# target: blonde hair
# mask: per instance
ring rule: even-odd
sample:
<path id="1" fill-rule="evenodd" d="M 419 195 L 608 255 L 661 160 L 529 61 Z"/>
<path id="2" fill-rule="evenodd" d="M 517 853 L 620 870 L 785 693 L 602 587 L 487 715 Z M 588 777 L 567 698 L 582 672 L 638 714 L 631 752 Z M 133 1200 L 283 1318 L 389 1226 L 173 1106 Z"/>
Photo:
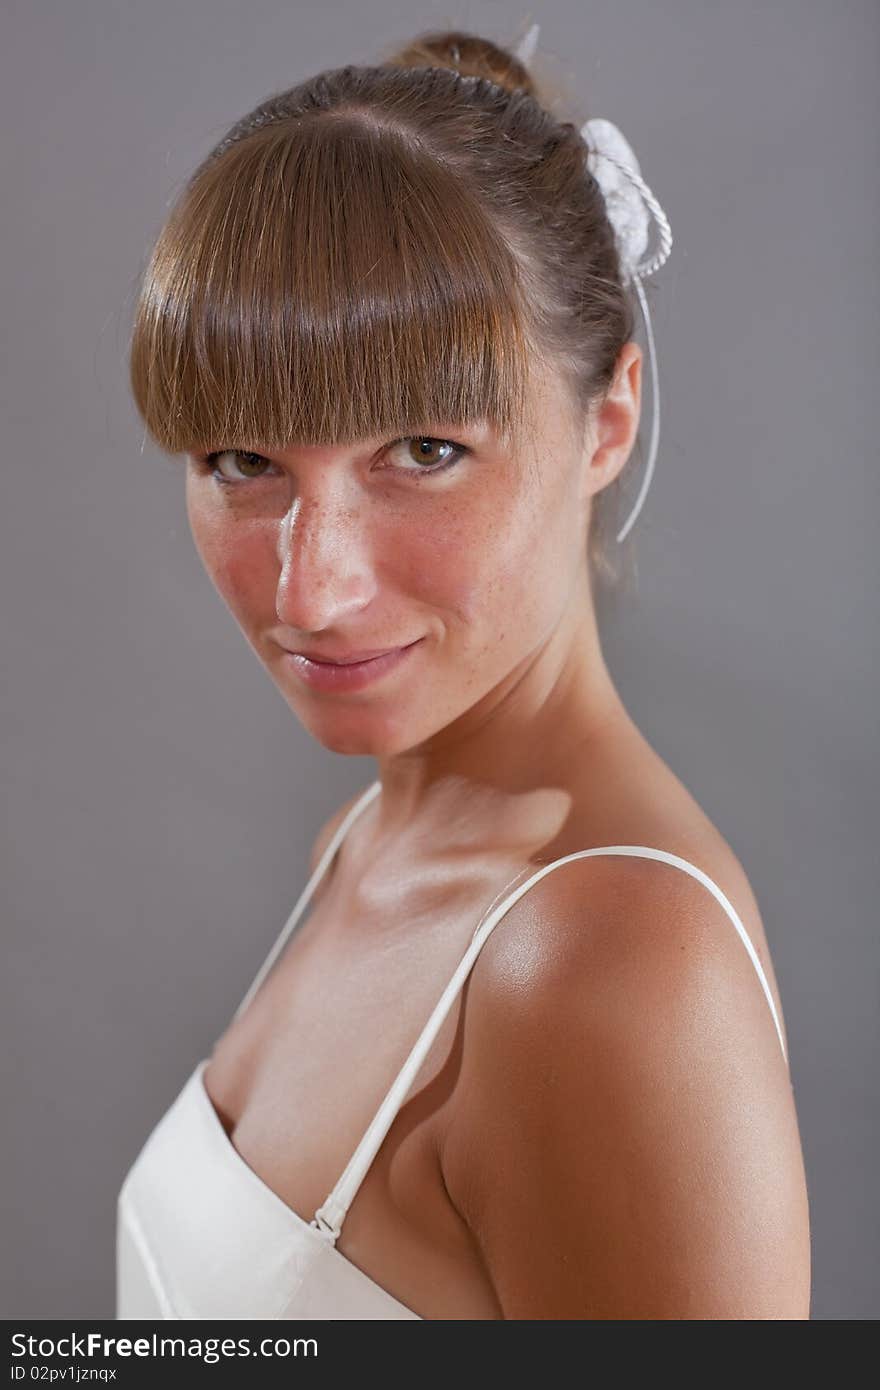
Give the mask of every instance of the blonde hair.
<path id="1" fill-rule="evenodd" d="M 634 311 L 621 281 L 617 249 L 601 191 L 585 165 L 587 149 L 578 126 L 546 109 L 529 72 L 512 53 L 479 36 L 453 31 L 423 35 L 374 66 L 348 66 L 324 72 L 268 99 L 235 123 L 189 178 L 165 221 L 140 282 L 129 352 L 133 397 L 150 437 L 164 452 L 259 447 L 280 451 L 297 442 L 335 444 L 422 432 L 431 421 L 487 422 L 511 440 L 525 423 L 532 363 L 549 361 L 562 375 L 579 419 L 601 400 L 613 380 L 619 351 L 634 332 Z M 594 501 L 589 550 L 594 574 L 614 577 L 604 541 L 611 524 L 604 490 Z"/>

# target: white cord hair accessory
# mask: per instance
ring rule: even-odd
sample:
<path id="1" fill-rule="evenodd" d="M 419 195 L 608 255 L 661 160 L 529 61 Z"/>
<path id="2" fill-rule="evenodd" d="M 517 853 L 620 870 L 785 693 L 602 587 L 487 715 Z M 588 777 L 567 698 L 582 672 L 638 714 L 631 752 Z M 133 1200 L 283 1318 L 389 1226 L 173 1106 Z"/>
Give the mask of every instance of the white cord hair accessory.
<path id="1" fill-rule="evenodd" d="M 629 517 L 617 535 L 617 541 L 622 542 L 630 531 L 642 507 L 653 477 L 659 438 L 659 386 L 656 356 L 650 313 L 640 280 L 654 273 L 668 258 L 672 244 L 671 228 L 663 209 L 642 177 L 638 161 L 632 148 L 617 126 L 602 117 L 585 121 L 580 132 L 588 147 L 587 166 L 603 192 L 608 216 L 614 230 L 624 286 L 633 288 L 638 298 L 645 325 L 651 369 L 653 416 L 648 460 L 640 491 Z M 536 50 L 539 25 L 533 24 L 514 51 L 519 61 L 528 66 Z M 652 216 L 657 229 L 660 247 L 648 260 L 641 260 L 648 248 Z"/>

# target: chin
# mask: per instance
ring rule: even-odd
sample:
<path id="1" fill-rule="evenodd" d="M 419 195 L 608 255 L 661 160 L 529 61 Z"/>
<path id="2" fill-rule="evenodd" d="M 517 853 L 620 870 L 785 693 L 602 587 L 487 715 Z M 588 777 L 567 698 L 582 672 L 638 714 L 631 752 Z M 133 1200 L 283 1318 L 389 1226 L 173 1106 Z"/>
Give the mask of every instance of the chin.
<path id="1" fill-rule="evenodd" d="M 329 751 L 345 756 L 387 757 L 408 751 L 414 746 L 415 740 L 402 726 L 400 721 L 365 706 L 344 711 L 340 709 L 323 711 L 319 714 L 314 710 L 309 711 L 310 717 L 305 717 L 302 710 L 295 707 L 288 697 L 288 702 L 307 732 L 320 744 Z"/>

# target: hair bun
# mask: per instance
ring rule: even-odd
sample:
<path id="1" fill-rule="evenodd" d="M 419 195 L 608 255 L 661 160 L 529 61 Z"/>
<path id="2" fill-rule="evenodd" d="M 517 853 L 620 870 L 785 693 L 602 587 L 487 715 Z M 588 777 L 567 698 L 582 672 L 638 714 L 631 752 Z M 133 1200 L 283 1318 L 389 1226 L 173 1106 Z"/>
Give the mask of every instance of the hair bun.
<path id="1" fill-rule="evenodd" d="M 395 50 L 384 60 L 384 65 L 407 68 L 430 67 L 447 67 L 463 75 L 488 79 L 510 92 L 521 88 L 533 96 L 538 95 L 529 70 L 515 55 L 491 41 L 469 32 L 452 30 L 424 33 L 401 49 Z"/>

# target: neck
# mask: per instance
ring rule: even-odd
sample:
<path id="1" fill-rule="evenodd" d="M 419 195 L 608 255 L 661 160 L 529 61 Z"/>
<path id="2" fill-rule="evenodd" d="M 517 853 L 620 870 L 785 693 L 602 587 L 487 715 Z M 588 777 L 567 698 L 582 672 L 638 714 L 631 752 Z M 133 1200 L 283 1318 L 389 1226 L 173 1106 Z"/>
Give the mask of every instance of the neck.
<path id="1" fill-rule="evenodd" d="M 561 622 L 551 634 L 473 708 L 426 742 L 403 753 L 377 759 L 382 789 L 374 827 L 379 836 L 392 835 L 417 821 L 429 800 L 434 806 L 441 791 L 446 814 L 467 816 L 474 794 L 515 794 L 538 789 L 569 788 L 576 774 L 580 781 L 591 750 L 611 732 L 630 722 L 604 660 L 589 583 L 585 576 L 574 592 Z"/>

